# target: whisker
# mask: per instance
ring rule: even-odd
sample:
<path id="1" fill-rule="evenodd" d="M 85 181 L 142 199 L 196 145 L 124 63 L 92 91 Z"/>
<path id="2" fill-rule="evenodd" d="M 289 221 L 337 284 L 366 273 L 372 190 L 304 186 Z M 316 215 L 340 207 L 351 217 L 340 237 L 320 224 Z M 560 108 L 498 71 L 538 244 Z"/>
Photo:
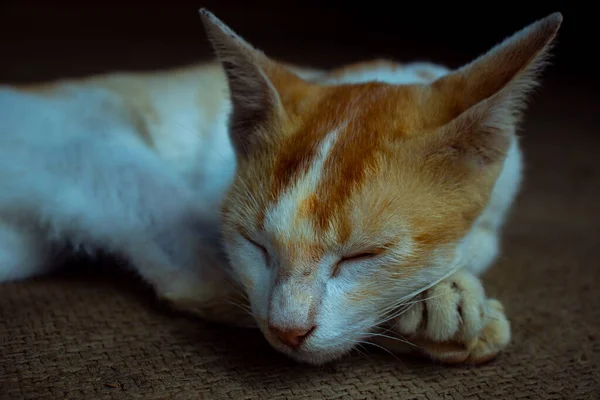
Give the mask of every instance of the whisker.
<path id="1" fill-rule="evenodd" d="M 253 315 L 252 312 L 251 308 L 239 303 L 231 301 L 217 301 L 209 303 L 212 305 L 228 305 L 237 307 L 251 315 Z"/>
<path id="2" fill-rule="evenodd" d="M 384 351 L 389 354 L 396 359 L 396 360 L 401 361 L 396 354 L 395 354 L 382 346 L 378 345 L 378 344 L 366 341 L 359 341 L 360 344 L 370 345 L 378 348 Z"/>
<path id="3" fill-rule="evenodd" d="M 396 318 L 409 308 L 401 308 L 404 304 L 408 304 L 410 300 L 414 300 L 413 301 L 412 305 L 416 296 L 436 285 L 450 276 L 461 268 L 458 263 L 452 267 L 448 273 L 443 276 L 432 283 L 425 286 L 410 294 L 399 299 L 394 303 L 384 309 L 382 313 L 381 317 L 386 319 L 379 321 L 377 325 L 387 322 L 392 319 Z M 386 318 L 386 314 L 390 312 L 395 312 L 398 307 L 402 309 L 392 316 Z"/>
<path id="4" fill-rule="evenodd" d="M 425 298 L 417 299 L 398 305 L 396 305 L 392 310 L 386 311 L 380 316 L 385 319 L 378 321 L 377 325 L 381 325 L 393 319 L 397 318 L 405 312 L 409 310 L 412 306 L 420 302 L 423 302 L 443 295 L 444 293 L 439 294 L 433 295 Z M 385 314 L 391 312 L 395 312 L 387 317 Z"/>
<path id="5" fill-rule="evenodd" d="M 388 339 L 397 341 L 410 345 L 414 347 L 418 347 L 418 346 L 409 341 L 404 338 L 400 337 L 395 337 L 379 333 L 371 333 L 370 336 L 380 337 Z"/>
<path id="6" fill-rule="evenodd" d="M 354 348 L 359 354 L 362 357 L 372 360 L 371 356 L 370 356 L 368 351 L 361 343 L 357 343 L 355 347 Z"/>

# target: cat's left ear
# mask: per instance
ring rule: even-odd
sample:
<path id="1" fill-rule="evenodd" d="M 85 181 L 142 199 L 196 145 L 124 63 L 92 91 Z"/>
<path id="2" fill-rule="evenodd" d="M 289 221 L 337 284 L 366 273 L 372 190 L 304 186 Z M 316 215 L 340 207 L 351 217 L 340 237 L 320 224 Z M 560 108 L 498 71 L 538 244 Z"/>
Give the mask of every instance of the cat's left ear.
<path id="1" fill-rule="evenodd" d="M 441 106 L 452 120 L 438 132 L 438 138 L 446 150 L 442 151 L 460 158 L 462 164 L 479 170 L 487 165 L 502 163 L 519 120 L 527 97 L 538 82 L 537 78 L 548 58 L 550 48 L 563 19 L 562 15 L 557 12 L 535 22 L 516 33 L 473 61 L 432 83 L 431 88 L 436 98 L 441 102 Z"/>
<path id="2" fill-rule="evenodd" d="M 234 147 L 238 156 L 246 157 L 261 139 L 267 125 L 277 112 L 281 110 L 281 101 L 275 88 L 265 72 L 265 68 L 272 62 L 260 51 L 253 47 L 233 31 L 213 14 L 205 9 L 201 9 L 200 14 L 205 30 L 215 52 L 226 74 L 232 103 L 232 107 L 229 124 L 229 133 Z"/>

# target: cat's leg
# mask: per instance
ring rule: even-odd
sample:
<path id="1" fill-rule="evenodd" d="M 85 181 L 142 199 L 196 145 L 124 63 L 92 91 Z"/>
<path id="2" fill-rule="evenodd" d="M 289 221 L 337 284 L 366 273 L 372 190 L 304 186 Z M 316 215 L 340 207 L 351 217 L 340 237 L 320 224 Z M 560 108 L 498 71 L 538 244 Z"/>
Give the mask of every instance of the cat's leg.
<path id="1" fill-rule="evenodd" d="M 522 155 L 517 138 L 513 138 L 506 157 L 503 168 L 496 181 L 487 206 L 474 224 L 464 241 L 464 247 L 460 250 L 464 257 L 462 262 L 466 269 L 478 276 L 484 274 L 495 262 L 500 254 L 502 230 L 519 191 L 521 185 L 523 164 Z"/>
<path id="2" fill-rule="evenodd" d="M 169 285 L 157 289 L 157 294 L 175 310 L 196 316 L 208 321 L 240 328 L 256 328 L 256 323 L 251 313 L 249 303 L 246 295 L 241 287 L 228 276 L 219 272 L 210 272 L 211 277 L 207 279 L 205 275 L 202 279 L 194 275 L 186 277 L 184 273 L 171 280 Z"/>
<path id="3" fill-rule="evenodd" d="M 498 300 L 487 298 L 479 276 L 487 270 L 497 258 L 499 251 L 499 222 L 490 218 L 489 214 L 485 214 L 476 222 L 456 253 L 461 257 L 456 260 L 463 268 L 413 299 L 413 304 L 394 320 L 391 331 L 398 334 L 413 345 L 408 345 L 397 340 L 377 340 L 385 347 L 397 353 L 404 352 L 421 352 L 438 361 L 446 363 L 483 363 L 495 357 L 508 345 L 511 336 L 510 325 L 504 313 L 503 307 Z"/>
<path id="4" fill-rule="evenodd" d="M 77 226 L 69 225 L 71 231 L 82 233 L 82 238 L 110 251 L 125 256 L 139 275 L 153 287 L 157 295 L 177 309 L 191 312 L 205 319 L 238 326 L 253 322 L 252 316 L 239 306 L 241 293 L 238 288 L 230 282 L 226 269 L 228 265 L 220 250 L 217 211 L 205 208 L 201 194 L 192 190 L 187 182 L 154 154 L 144 147 L 130 143 L 104 141 L 94 144 L 94 150 L 87 155 L 86 165 L 90 164 L 90 176 L 77 182 L 87 182 L 79 202 L 82 208 L 72 210 L 73 214 L 65 216 L 65 221 L 75 221 Z"/>
<path id="5" fill-rule="evenodd" d="M 397 340 L 383 338 L 376 341 L 393 352 L 418 352 L 444 363 L 465 363 L 478 364 L 486 362 L 494 358 L 509 344 L 511 336 L 510 325 L 500 302 L 494 299 L 486 298 L 483 286 L 476 276 L 466 270 L 461 270 L 418 296 L 410 308 L 403 312 L 394 322 L 390 330 L 412 344 L 410 345 Z"/>
<path id="6" fill-rule="evenodd" d="M 502 228 L 520 188 L 522 168 L 522 156 L 517 138 L 513 138 L 502 170 L 497 180 L 488 204 L 458 248 L 457 254 L 460 258 L 457 262 L 464 267 L 453 275 L 423 293 L 415 299 L 415 304 L 396 319 L 392 329 L 417 346 L 406 345 L 396 340 L 386 340 L 383 345 L 397 352 L 420 351 L 437 360 L 449 363 L 458 362 L 481 363 L 493 358 L 507 346 L 511 338 L 510 325 L 499 300 L 486 298 L 483 286 L 478 277 L 485 273 L 496 261 L 500 252 Z"/>
<path id="7" fill-rule="evenodd" d="M 214 219 L 215 211 L 202 209 L 202 196 L 193 191 L 185 181 L 140 141 L 112 133 L 95 137 L 73 137 L 39 146 L 16 143 L 0 162 L 0 210 L 2 214 L 18 216 L 41 228 L 34 235 L 6 229 L 0 233 L 3 240 L 5 266 L 1 267 L 5 276 L 27 276 L 39 271 L 43 257 L 38 257 L 38 237 L 43 242 L 71 243 L 75 248 L 87 250 L 101 249 L 124 257 L 144 280 L 154 288 L 158 296 L 170 302 L 177 308 L 183 308 L 208 319 L 237 325 L 250 323 L 251 315 L 237 306 L 237 288 L 230 284 L 224 269 L 227 265 L 217 250 L 220 245 Z"/>
<path id="8" fill-rule="evenodd" d="M 18 224 L 0 220 L 0 282 L 14 281 L 25 279 L 39 275 L 47 271 L 49 264 L 50 249 L 48 243 L 43 239 L 39 233 Z"/>
<path id="9" fill-rule="evenodd" d="M 237 327 L 255 327 L 256 323 L 251 314 L 247 297 L 241 285 L 237 284 L 230 274 L 228 261 L 223 253 L 215 220 L 196 219 L 191 212 L 184 223 L 172 225 L 156 236 L 156 248 L 160 252 L 150 257 L 145 247 L 128 249 L 129 256 L 137 270 L 146 280 L 152 283 L 158 296 L 169 304 L 173 309 L 194 315 L 210 321 Z"/>
<path id="10" fill-rule="evenodd" d="M 148 147 L 140 137 L 135 126 L 122 111 L 123 106 L 113 94 L 101 89 L 70 87 L 53 96 L 38 96 L 0 87 L 0 218 L 23 221 L 34 230 L 28 231 L 0 226 L 1 279 L 31 276 L 45 268 L 43 250 L 47 243 L 70 244 L 76 249 L 91 250 L 101 249 L 125 257 L 144 280 L 152 285 L 160 297 L 209 317 L 216 313 L 209 313 L 213 304 L 231 303 L 230 297 L 235 292 L 227 282 L 222 267 L 227 263 L 217 262 L 212 253 L 219 242 L 214 240 L 214 209 L 203 209 L 203 194 L 192 191 L 187 182 Z M 231 313 L 221 309 L 217 314 L 220 319 L 234 323 L 241 320 L 236 306 L 230 306 Z M 202 245 L 202 240 L 212 237 L 212 242 Z"/>

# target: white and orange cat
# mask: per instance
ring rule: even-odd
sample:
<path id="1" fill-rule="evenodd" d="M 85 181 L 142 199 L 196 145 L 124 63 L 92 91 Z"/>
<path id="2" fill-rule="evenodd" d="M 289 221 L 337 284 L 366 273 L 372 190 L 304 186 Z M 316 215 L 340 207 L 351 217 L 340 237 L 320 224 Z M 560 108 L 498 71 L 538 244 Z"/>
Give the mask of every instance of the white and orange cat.
<path id="1" fill-rule="evenodd" d="M 499 301 L 487 298 L 478 276 L 493 263 L 498 254 L 501 229 L 521 183 L 521 158 L 516 131 L 526 98 L 535 83 L 563 17 L 557 12 L 521 30 L 469 64 L 455 70 L 427 63 L 364 62 L 329 71 L 303 69 L 273 60 L 243 40 L 208 11 L 201 10 L 201 18 L 218 57 L 218 62 L 157 73 L 123 73 L 0 89 L 0 281 L 20 280 L 47 272 L 56 253 L 67 246 L 83 251 L 105 250 L 127 258 L 139 275 L 153 286 L 157 294 L 175 306 L 213 320 L 241 326 L 258 326 L 274 348 L 301 362 L 320 364 L 336 359 L 367 340 L 394 352 L 418 351 L 438 361 L 450 363 L 480 363 L 497 356 L 510 342 L 510 326 Z"/>

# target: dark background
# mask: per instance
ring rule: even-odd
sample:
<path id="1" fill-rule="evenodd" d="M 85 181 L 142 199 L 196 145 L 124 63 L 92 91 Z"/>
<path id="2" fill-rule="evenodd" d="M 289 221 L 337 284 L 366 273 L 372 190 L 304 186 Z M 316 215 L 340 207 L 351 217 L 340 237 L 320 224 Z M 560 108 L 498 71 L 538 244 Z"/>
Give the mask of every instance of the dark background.
<path id="1" fill-rule="evenodd" d="M 436 2 L 324 1 L 284 2 L 280 1 L 164 1 L 158 2 L 124 1 L 80 2 L 63 1 L 5 0 L 0 7 L 0 82 L 30 82 L 69 76 L 78 76 L 118 70 L 148 70 L 186 64 L 213 57 L 198 16 L 199 7 L 207 7 L 250 42 L 273 57 L 296 63 L 325 67 L 376 57 L 386 57 L 402 60 L 429 60 L 455 67 L 467 62 L 522 27 L 555 11 L 563 12 L 564 19 L 553 54 L 552 64 L 543 72 L 543 86 L 532 99 L 530 115 L 559 114 L 570 120 L 592 126 L 600 109 L 600 102 L 594 91 L 600 89 L 600 81 L 597 77 L 598 20 L 592 6 L 583 6 L 581 1 L 564 2 L 483 2 L 433 6 Z M 587 133 L 597 134 L 595 127 Z"/>
<path id="2" fill-rule="evenodd" d="M 352 357 L 326 369 L 300 368 L 272 352 L 259 335 L 223 330 L 153 312 L 132 291 L 131 279 L 118 279 L 105 273 L 73 279 L 56 279 L 2 286 L 0 292 L 0 391 L 12 398 L 178 398 L 191 396 L 213 398 L 395 398 L 558 398 L 599 399 L 600 309 L 598 302 L 600 230 L 600 147 L 597 57 L 600 18 L 591 6 L 578 6 L 584 2 L 481 2 L 439 7 L 430 1 L 361 2 L 341 1 L 301 2 L 265 1 L 148 2 L 3 0 L 0 4 L 0 82 L 23 82 L 120 70 L 151 69 L 180 65 L 212 57 L 197 12 L 201 5 L 211 10 L 245 38 L 277 59 L 323 67 L 375 57 L 432 60 L 454 67 L 471 60 L 513 32 L 556 10 L 565 14 L 551 66 L 543 73 L 543 86 L 537 90 L 520 133 L 525 154 L 526 177 L 520 198 L 506 229 L 503 257 L 485 278 L 486 293 L 503 301 L 513 327 L 513 343 L 495 364 L 476 368 L 447 368 L 397 360 L 393 357 Z"/>
<path id="3" fill-rule="evenodd" d="M 295 62 L 326 66 L 367 58 L 383 56 L 402 60 L 426 59 L 456 66 L 469 60 L 520 28 L 554 11 L 561 11 L 565 18 L 555 53 L 554 66 L 546 71 L 546 81 L 566 82 L 587 80 L 586 85 L 597 84 L 595 54 L 600 36 L 591 6 L 584 8 L 581 2 L 539 2 L 537 7 L 525 2 L 466 2 L 460 6 L 433 6 L 432 2 L 395 2 L 307 1 L 299 2 L 265 1 L 167 1 L 156 2 L 114 1 L 89 2 L 12 0 L 4 2 L 0 9 L 1 81 L 26 81 L 101 72 L 118 69 L 149 69 L 188 63 L 211 56 L 198 16 L 199 7 L 207 7 L 253 44 L 273 56 Z"/>

